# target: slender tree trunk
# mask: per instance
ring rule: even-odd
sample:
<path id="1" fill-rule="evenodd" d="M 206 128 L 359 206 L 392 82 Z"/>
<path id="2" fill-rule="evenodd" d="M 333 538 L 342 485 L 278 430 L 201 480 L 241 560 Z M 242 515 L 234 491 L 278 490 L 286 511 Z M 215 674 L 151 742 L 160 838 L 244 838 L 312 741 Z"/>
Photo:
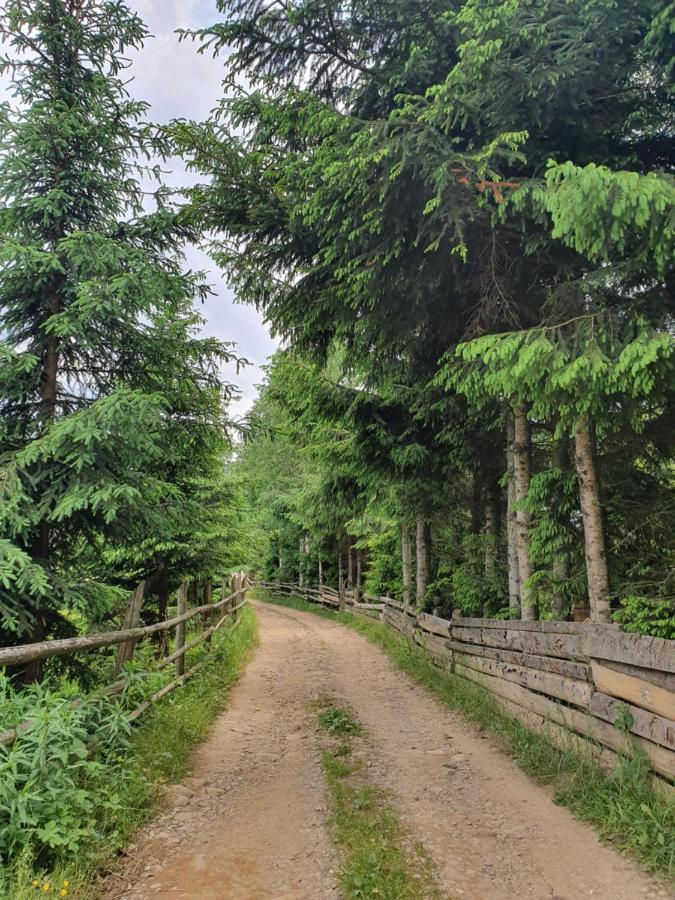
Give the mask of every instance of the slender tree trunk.
<path id="1" fill-rule="evenodd" d="M 299 546 L 298 565 L 298 583 L 300 588 L 304 587 L 304 565 L 303 565 L 304 547 L 305 545 L 304 536 L 300 538 Z"/>
<path id="2" fill-rule="evenodd" d="M 512 447 L 513 451 L 516 501 L 520 504 L 527 496 L 529 491 L 531 442 L 529 421 L 525 407 L 519 407 L 515 410 L 514 421 L 514 441 Z M 518 566 L 520 583 L 521 615 L 523 620 L 536 620 L 537 612 L 530 590 L 526 585 L 533 572 L 530 556 L 530 514 L 525 508 L 519 508 L 516 513 L 517 533 Z"/>
<path id="3" fill-rule="evenodd" d="M 283 551 L 279 550 L 278 557 L 278 582 L 282 584 L 283 578 L 283 559 L 282 552 Z"/>
<path id="4" fill-rule="evenodd" d="M 168 608 L 169 594 L 169 589 L 168 574 L 166 564 L 162 559 L 158 567 L 157 586 L 159 621 L 166 621 Z M 158 632 L 157 645 L 157 657 L 162 658 L 168 656 L 168 634 L 166 631 Z"/>
<path id="5" fill-rule="evenodd" d="M 338 541 L 338 588 L 339 610 L 341 612 L 345 610 L 346 602 L 345 591 L 346 593 L 344 557 L 344 539 L 341 537 Z"/>
<path id="6" fill-rule="evenodd" d="M 363 551 L 359 549 L 355 549 L 355 566 L 356 572 L 355 576 L 354 601 L 357 603 L 361 602 L 362 596 L 363 566 Z"/>
<path id="7" fill-rule="evenodd" d="M 494 578 L 496 573 L 497 552 L 499 540 L 499 493 L 495 478 L 490 478 L 487 485 L 485 495 L 485 533 L 487 540 L 485 551 L 485 574 L 487 578 Z"/>
<path id="8" fill-rule="evenodd" d="M 570 576 L 570 565 L 569 556 L 566 550 L 562 549 L 554 558 L 552 568 L 556 582 L 556 586 L 551 603 L 553 620 L 562 620 L 567 618 L 569 611 L 567 597 L 561 585 L 566 584 Z M 567 438 L 563 437 L 553 445 L 553 460 L 555 465 L 564 476 L 569 468 L 569 449 Z"/>
<path id="9" fill-rule="evenodd" d="M 416 599 L 418 607 L 422 606 L 425 599 L 428 586 L 430 563 L 429 526 L 424 515 L 421 513 L 417 515 L 416 524 Z"/>
<path id="10" fill-rule="evenodd" d="M 401 530 L 402 562 L 403 601 L 406 607 L 410 607 L 412 598 L 412 547 L 410 539 L 410 531 L 407 523 L 401 523 Z"/>
<path id="11" fill-rule="evenodd" d="M 515 466 L 513 451 L 513 444 L 515 440 L 515 425 L 513 420 L 510 416 L 507 427 L 507 476 L 508 480 L 507 489 L 507 548 L 509 595 L 509 606 L 512 618 L 520 618 L 520 584 L 518 562 L 517 534 L 518 530 L 515 507 L 516 499 Z"/>
<path id="12" fill-rule="evenodd" d="M 585 418 L 578 423 L 575 438 L 575 462 L 579 486 L 580 502 L 584 531 L 585 554 L 591 616 L 592 622 L 605 623 L 611 621 L 609 582 L 600 496 L 600 489 L 593 435 L 589 421 Z"/>
<path id="13" fill-rule="evenodd" d="M 347 568 L 347 589 L 352 591 L 354 583 L 354 552 L 351 537 L 347 537 L 346 540 Z"/>
<path id="14" fill-rule="evenodd" d="M 318 579 L 319 587 L 322 587 L 324 583 L 323 568 L 323 562 L 320 558 L 318 561 Z"/>

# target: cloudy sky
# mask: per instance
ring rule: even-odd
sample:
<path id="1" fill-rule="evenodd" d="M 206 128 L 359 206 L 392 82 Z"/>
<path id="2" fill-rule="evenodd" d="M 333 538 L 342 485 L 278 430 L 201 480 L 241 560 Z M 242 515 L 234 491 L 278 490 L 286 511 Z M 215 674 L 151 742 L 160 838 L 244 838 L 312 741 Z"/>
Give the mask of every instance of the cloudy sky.
<path id="1" fill-rule="evenodd" d="M 151 115 L 154 121 L 163 122 L 179 117 L 201 120 L 207 117 L 221 95 L 222 62 L 209 55 L 198 55 L 195 45 L 190 42 L 179 43 L 176 29 L 198 27 L 212 23 L 218 19 L 214 0 L 128 0 L 130 6 L 137 10 L 150 29 L 153 36 L 142 51 L 134 56 L 131 73 L 134 77 L 131 92 L 152 104 Z M 233 367 L 225 372 L 225 378 L 241 387 L 242 396 L 232 413 L 239 416 L 245 414 L 256 394 L 254 385 L 261 381 L 260 367 L 276 347 L 258 313 L 251 307 L 237 303 L 224 278 L 203 252 L 196 248 L 189 252 L 188 263 L 191 267 L 208 270 L 208 279 L 215 293 L 200 310 L 207 321 L 206 331 L 221 339 L 236 342 L 239 355 L 253 363 L 238 374 Z M 174 161 L 171 180 L 178 184 L 185 184 L 190 178 L 182 168 L 179 161 Z"/>

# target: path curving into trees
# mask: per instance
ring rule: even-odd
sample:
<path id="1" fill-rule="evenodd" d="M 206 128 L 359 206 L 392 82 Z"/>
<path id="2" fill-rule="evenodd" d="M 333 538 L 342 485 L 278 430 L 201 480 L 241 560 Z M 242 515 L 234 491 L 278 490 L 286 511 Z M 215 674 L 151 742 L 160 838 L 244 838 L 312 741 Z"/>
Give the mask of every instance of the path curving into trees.
<path id="1" fill-rule="evenodd" d="M 392 793 L 403 824 L 430 854 L 442 897 L 476 900 L 577 900 L 591 896 L 599 900 L 630 900 L 668 896 L 659 884 L 614 851 L 601 845 L 593 831 L 553 803 L 547 790 L 533 783 L 481 733 L 438 703 L 397 669 L 380 650 L 341 624 L 289 609 L 257 604 L 262 644 L 206 743 L 198 753 L 194 776 L 170 792 L 168 810 L 142 833 L 130 849 L 126 868 L 109 884 L 106 896 L 120 900 L 139 900 L 159 896 L 231 900 L 329 898 L 340 896 L 335 877 L 337 862 L 329 835 L 320 753 L 309 703 L 327 693 L 352 709 L 364 728 L 369 752 L 369 777 Z"/>

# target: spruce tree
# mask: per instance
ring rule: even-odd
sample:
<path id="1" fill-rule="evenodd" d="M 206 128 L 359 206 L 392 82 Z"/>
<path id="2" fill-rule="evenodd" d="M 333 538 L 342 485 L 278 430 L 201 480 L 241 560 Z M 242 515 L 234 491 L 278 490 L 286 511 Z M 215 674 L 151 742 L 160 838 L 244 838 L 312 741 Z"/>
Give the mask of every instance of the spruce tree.
<path id="1" fill-rule="evenodd" d="M 114 0 L 7 0 L 0 8 L 0 32 L 6 47 L 0 70 L 11 78 L 12 101 L 2 108 L 0 131 L 0 626 L 34 640 L 42 638 L 59 608 L 74 605 L 90 615 L 112 596 L 105 586 L 103 551 L 125 546 L 131 534 L 148 533 L 163 519 L 162 508 L 181 503 L 180 472 L 196 454 L 187 432 L 202 425 L 221 428 L 217 364 L 228 351 L 216 342 L 198 342 L 192 303 L 206 292 L 199 275 L 181 268 L 181 246 L 194 235 L 158 180 L 152 197 L 142 187 L 160 176 L 157 165 L 168 149 L 162 134 L 146 120 L 147 105 L 129 96 L 126 51 L 141 47 L 148 31 L 125 3 Z"/>

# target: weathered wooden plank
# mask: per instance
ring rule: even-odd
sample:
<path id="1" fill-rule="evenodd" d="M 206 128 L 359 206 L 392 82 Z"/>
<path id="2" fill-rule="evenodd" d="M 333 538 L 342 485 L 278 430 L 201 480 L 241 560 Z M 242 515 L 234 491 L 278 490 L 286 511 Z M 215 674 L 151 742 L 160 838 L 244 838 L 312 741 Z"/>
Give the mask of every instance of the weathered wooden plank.
<path id="1" fill-rule="evenodd" d="M 142 581 L 130 596 L 127 603 L 123 622 L 122 626 L 122 630 L 127 630 L 135 628 L 139 622 L 144 593 L 145 581 Z M 116 659 L 113 671 L 113 679 L 117 678 L 125 664 L 129 662 L 133 659 L 136 643 L 136 639 L 132 639 L 119 645 L 117 650 Z"/>
<path id="2" fill-rule="evenodd" d="M 529 631 L 522 631 L 509 627 L 484 629 L 457 627 L 453 624 L 452 633 L 453 639 L 463 642 L 509 650 L 526 652 L 541 656 L 552 656 L 565 659 L 584 659 L 584 637 L 578 634 L 552 633 Z"/>
<path id="3" fill-rule="evenodd" d="M 574 635 L 587 633 L 589 629 L 598 628 L 604 630 L 618 631 L 620 626 L 612 625 L 592 625 L 585 623 L 554 621 L 539 621 L 503 620 L 480 618 L 460 617 L 452 622 L 461 627 L 487 628 L 500 629 L 507 628 L 521 631 L 540 632 L 556 634 L 570 634 Z"/>
<path id="4" fill-rule="evenodd" d="M 675 721 L 656 715 L 638 707 L 596 691 L 592 696 L 589 707 L 593 715 L 612 724 L 627 711 L 630 715 L 633 721 L 629 729 L 631 733 L 635 734 L 675 751 Z"/>
<path id="5" fill-rule="evenodd" d="M 654 685 L 675 693 L 675 674 L 654 669 L 646 668 L 634 665 L 608 660 L 603 660 L 602 664 L 611 669 L 625 674 L 644 679 Z"/>
<path id="6" fill-rule="evenodd" d="M 570 733 L 575 732 L 587 738 L 595 740 L 614 751 L 629 755 L 633 754 L 635 745 L 639 746 L 646 754 L 655 771 L 667 778 L 673 778 L 675 774 L 675 755 L 672 751 L 637 737 L 630 737 L 607 723 L 585 712 L 565 706 L 539 694 L 534 693 L 521 685 L 503 680 L 457 663 L 455 667 L 456 673 L 481 685 L 500 699 L 506 700 L 531 713 L 541 716 L 550 723 L 554 723 L 566 729 L 568 738 L 575 736 Z"/>
<path id="7" fill-rule="evenodd" d="M 611 630 L 607 631 L 604 627 L 597 627 L 584 635 L 585 652 L 590 658 L 608 660 L 658 670 L 669 673 L 675 673 L 675 641 L 654 637 Z"/>
<path id="8" fill-rule="evenodd" d="M 427 632 L 441 636 L 446 638 L 450 637 L 451 631 L 451 623 L 444 619 L 425 613 L 421 613 L 417 616 L 417 620 L 421 629 Z"/>
<path id="9" fill-rule="evenodd" d="M 459 653 L 455 652 L 455 661 L 462 665 L 492 676 L 514 682 L 532 690 L 538 691 L 581 707 L 587 707 L 593 692 L 593 686 L 587 682 L 562 676 L 536 669 L 530 669 L 523 666 L 482 657 Z"/>
<path id="10" fill-rule="evenodd" d="M 414 635 L 414 639 L 417 644 L 422 647 L 432 656 L 441 660 L 445 663 L 451 663 L 453 660 L 453 655 L 447 639 L 417 630 Z"/>
<path id="11" fill-rule="evenodd" d="M 590 665 L 553 657 L 542 656 L 514 651 L 463 643 L 454 640 L 450 642 L 451 648 L 461 653 L 466 653 L 500 660 L 525 666 L 584 681 L 592 681 Z"/>
<path id="12" fill-rule="evenodd" d="M 598 691 L 629 702 L 671 720 L 675 719 L 675 693 L 656 686 L 642 679 L 610 669 L 593 659 L 591 663 L 594 682 Z"/>

